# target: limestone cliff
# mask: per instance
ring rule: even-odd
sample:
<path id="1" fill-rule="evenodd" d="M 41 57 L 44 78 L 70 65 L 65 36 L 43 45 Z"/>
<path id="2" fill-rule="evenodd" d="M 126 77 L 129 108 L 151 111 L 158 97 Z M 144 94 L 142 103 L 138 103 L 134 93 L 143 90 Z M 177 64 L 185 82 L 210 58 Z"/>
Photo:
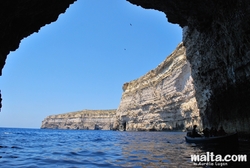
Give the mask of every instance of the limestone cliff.
<path id="1" fill-rule="evenodd" d="M 190 65 L 186 58 L 185 52 L 185 48 L 181 42 L 171 55 L 166 58 L 156 69 L 152 70 L 145 75 L 137 79 L 123 85 L 123 92 L 121 101 L 118 109 L 117 110 L 115 126 L 122 130 L 164 130 L 183 129 L 191 127 L 194 123 L 199 125 L 200 117 L 199 110 L 198 110 L 195 96 L 195 92 L 191 75 L 191 70 Z"/>
<path id="2" fill-rule="evenodd" d="M 42 125 L 41 128 L 46 129 L 76 129 L 97 130 L 112 130 L 113 128 L 114 117 L 116 112 L 116 110 L 82 110 L 84 111 L 72 112 L 63 114 L 53 115 L 47 117 L 42 121 Z"/>

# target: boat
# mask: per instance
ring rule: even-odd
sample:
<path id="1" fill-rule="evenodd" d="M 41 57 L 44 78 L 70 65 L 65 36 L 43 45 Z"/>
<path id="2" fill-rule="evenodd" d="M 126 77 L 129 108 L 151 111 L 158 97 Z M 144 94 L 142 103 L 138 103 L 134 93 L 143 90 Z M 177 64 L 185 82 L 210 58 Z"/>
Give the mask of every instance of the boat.
<path id="1" fill-rule="evenodd" d="M 187 143 L 234 143 L 238 142 L 238 134 L 236 133 L 231 133 L 233 134 L 228 134 L 221 136 L 205 137 L 203 136 L 199 137 L 195 137 L 185 136 L 185 139 Z"/>

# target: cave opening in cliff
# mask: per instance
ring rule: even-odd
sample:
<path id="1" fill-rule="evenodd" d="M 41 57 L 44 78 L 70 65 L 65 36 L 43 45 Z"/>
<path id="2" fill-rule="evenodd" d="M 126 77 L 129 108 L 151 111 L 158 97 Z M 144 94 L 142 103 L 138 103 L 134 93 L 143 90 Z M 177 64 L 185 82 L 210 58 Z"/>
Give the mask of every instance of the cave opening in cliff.
<path id="1" fill-rule="evenodd" d="M 126 124 L 127 126 L 126 122 L 123 122 L 123 128 L 125 132 L 126 130 Z"/>
<path id="2" fill-rule="evenodd" d="M 169 55 L 181 40 L 181 27 L 168 23 L 165 14 L 161 12 L 153 10 L 147 10 L 129 3 L 125 1 L 77 1 L 68 8 L 65 14 L 61 14 L 57 21 L 43 27 L 36 33 L 22 40 L 17 51 L 9 53 L 3 72 L 1 87 L 3 98 L 3 106 L 0 118 L 0 123 L 4 126 L 17 127 L 14 125 L 18 124 L 22 127 L 38 127 L 43 119 L 48 115 L 64 113 L 84 109 L 114 109 L 118 107 L 122 93 L 122 85 L 143 75 L 155 67 Z M 23 23 L 25 29 L 29 29 L 29 31 L 38 31 L 37 25 L 43 26 L 35 14 L 40 13 L 49 18 L 49 11 L 44 11 L 37 9 L 29 19 L 23 11 L 19 16 L 19 21 L 16 26 L 17 30 L 10 37 L 21 36 L 20 34 L 23 29 L 17 27 Z M 5 121 L 6 118 L 14 118 L 11 116 L 18 116 L 22 114 L 22 120 Z M 27 20 L 29 26 L 25 27 L 25 20 Z M 34 118 L 28 121 L 27 118 Z"/>
<path id="3" fill-rule="evenodd" d="M 119 131 L 126 131 L 127 130 L 126 127 L 127 123 L 126 125 L 126 121 L 122 121 L 119 125 Z"/>

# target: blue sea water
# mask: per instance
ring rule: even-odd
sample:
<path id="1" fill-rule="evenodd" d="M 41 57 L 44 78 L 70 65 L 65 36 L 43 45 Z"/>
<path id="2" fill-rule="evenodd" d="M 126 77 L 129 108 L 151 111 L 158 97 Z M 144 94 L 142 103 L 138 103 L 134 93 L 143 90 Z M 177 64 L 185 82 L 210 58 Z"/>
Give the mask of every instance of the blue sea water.
<path id="1" fill-rule="evenodd" d="M 190 161 L 191 154 L 204 154 L 206 151 L 217 150 L 217 154 L 226 150 L 218 151 L 217 148 L 202 146 L 198 146 L 194 144 L 189 144 L 185 142 L 184 137 L 185 133 L 181 132 L 126 132 L 112 131 L 90 130 L 60 130 L 38 129 L 4 128 L 0 128 L 0 167 L 7 168 L 16 167 L 33 168 L 48 167 L 71 168 L 78 168 L 106 167 L 110 168 L 115 167 L 132 167 L 136 168 L 143 167 L 159 167 L 168 168 L 181 167 L 185 168 L 192 167 L 205 167 L 203 166 L 195 166 L 193 162 Z M 240 147 L 235 152 L 249 154 L 249 144 L 241 143 Z M 237 167 L 249 167 L 248 163 L 238 163 Z"/>

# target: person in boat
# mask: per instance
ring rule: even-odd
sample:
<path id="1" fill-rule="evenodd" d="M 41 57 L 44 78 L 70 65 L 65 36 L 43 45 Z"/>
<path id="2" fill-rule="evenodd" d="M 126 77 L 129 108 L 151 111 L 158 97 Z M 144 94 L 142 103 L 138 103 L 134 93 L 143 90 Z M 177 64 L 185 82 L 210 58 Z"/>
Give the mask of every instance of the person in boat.
<path id="1" fill-rule="evenodd" d="M 208 128 L 206 127 L 203 131 L 203 133 L 205 137 L 209 137 L 210 132 Z"/>
<path id="2" fill-rule="evenodd" d="M 211 127 L 210 132 L 210 137 L 217 136 L 217 129 L 213 127 Z"/>
<path id="3" fill-rule="evenodd" d="M 192 133 L 192 137 L 201 137 L 200 133 L 199 135 L 196 129 L 197 127 L 197 125 L 194 125 L 193 128 Z"/>
<path id="4" fill-rule="evenodd" d="M 222 126 L 221 126 L 219 130 L 218 131 L 218 135 L 221 136 L 226 135 L 226 133 Z"/>

